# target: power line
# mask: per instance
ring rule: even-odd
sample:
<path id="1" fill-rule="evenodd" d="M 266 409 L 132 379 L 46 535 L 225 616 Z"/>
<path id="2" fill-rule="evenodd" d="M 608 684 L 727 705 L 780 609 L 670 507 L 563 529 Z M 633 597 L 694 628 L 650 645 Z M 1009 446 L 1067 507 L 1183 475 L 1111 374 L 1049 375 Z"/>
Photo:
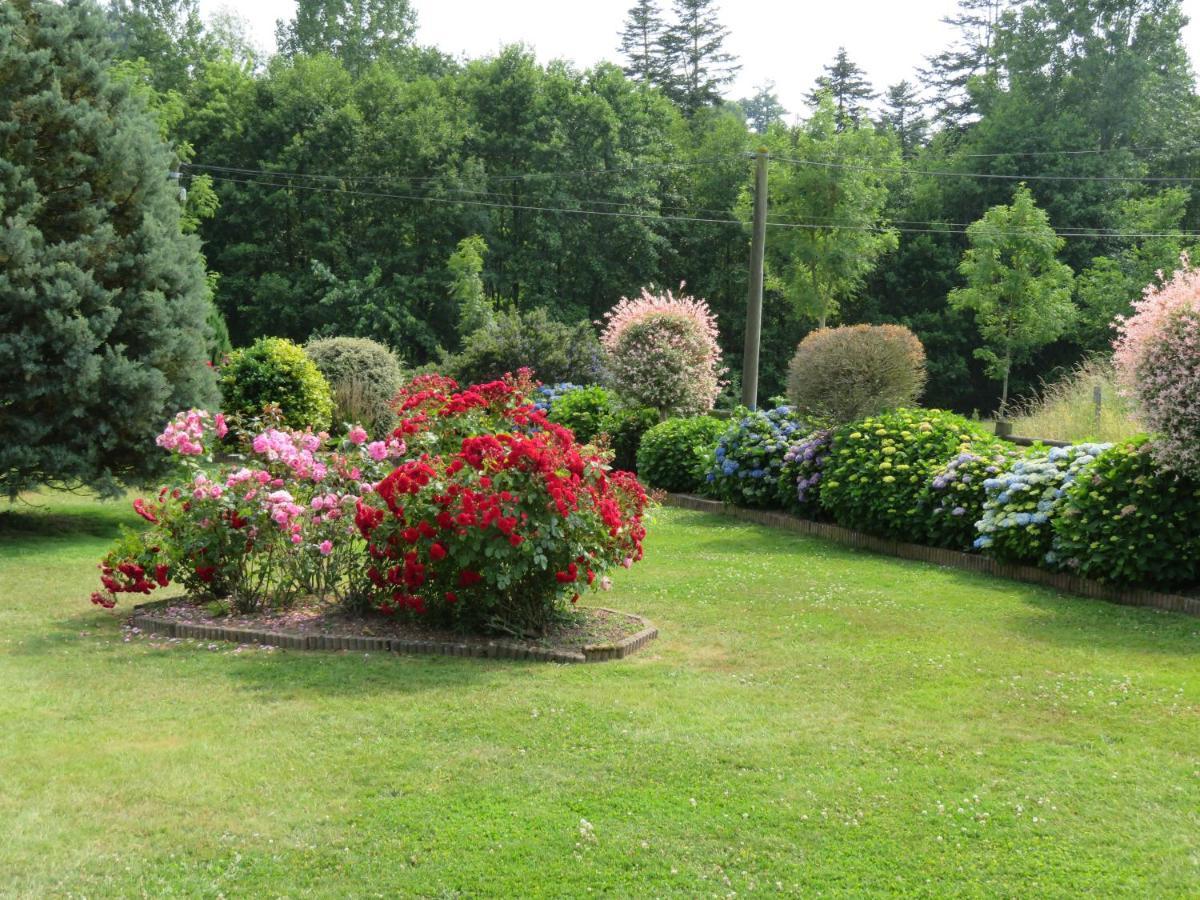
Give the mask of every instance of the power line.
<path id="1" fill-rule="evenodd" d="M 649 163 L 617 168 L 568 170 L 549 172 L 529 172 L 509 174 L 484 174 L 479 176 L 488 181 L 511 181 L 623 174 L 640 171 L 692 168 L 707 166 L 714 162 L 729 162 L 742 157 L 725 157 L 699 161 Z M 444 181 L 445 175 L 426 176 L 321 174 L 224 166 L 196 163 L 184 163 L 182 168 L 247 175 L 269 175 L 282 177 L 307 178 L 316 180 L 353 181 L 428 183 Z"/>
<path id="2" fill-rule="evenodd" d="M 803 219 L 773 220 L 772 226 L 826 224 L 832 227 L 857 228 L 861 224 L 830 216 L 808 216 Z M 690 215 L 709 214 L 725 217 L 725 221 L 745 224 L 743 220 L 728 219 L 730 210 L 689 206 L 670 206 L 658 205 L 652 210 L 641 210 L 648 213 L 678 212 Z M 896 225 L 925 226 L 940 233 L 952 229 L 965 229 L 974 223 L 966 222 L 890 219 L 886 228 Z M 1130 233 L 1119 229 L 1085 226 L 1069 226 L 1062 229 L 1063 233 L 1073 236 L 1091 236 L 1099 238 L 1109 236 L 1123 236 Z M 339 176 L 308 173 L 289 177 L 270 170 L 240 170 L 254 175 L 350 181 L 358 180 L 356 176 Z M 623 208 L 636 207 L 635 201 L 572 196 L 567 199 L 577 203 Z M 451 194 L 466 194 L 508 201 L 502 205 L 511 205 L 511 198 L 506 193 L 465 188 L 441 188 Z M 1132 233 L 1141 236 L 1165 236 L 1200 237 L 1200 231 L 1180 231 L 1158 233 Z"/>
<path id="3" fill-rule="evenodd" d="M 1162 151 L 1179 152 L 1185 152 L 1200 149 L 1200 144 L 1185 144 L 1173 147 L 1169 146 L 1148 147 L 1142 146 L 1063 150 L 1009 151 L 1005 152 L 971 153 L 957 154 L 965 158 L 993 158 L 1011 156 L 1056 156 L 1087 155 L 1128 152 L 1158 152 Z"/>
<path id="4" fill-rule="evenodd" d="M 573 215 L 585 215 L 655 221 L 688 222 L 712 224 L 745 225 L 743 221 L 737 219 L 663 214 L 654 212 L 620 211 L 505 203 L 490 201 L 402 194 L 386 192 L 321 187 L 314 185 L 275 182 L 219 176 L 210 176 L 215 181 L 290 190 L 300 190 L 384 199 L 472 206 L 505 210 L 542 212 Z M 767 221 L 768 227 L 780 229 L 829 230 L 843 230 L 961 235 L 967 232 L 961 228 L 938 227 L 939 223 L 924 223 L 933 227 L 918 228 L 881 225 L 841 224 L 783 221 Z M 1116 239 L 1136 239 L 1154 237 L 1176 237 L 1199 236 L 1192 233 L 1172 232 L 1117 232 L 1102 234 L 1084 230 L 1054 232 L 1061 238 Z M 1019 230 L 998 230 L 991 233 L 1015 236 L 1027 235 L 1032 232 Z"/>
<path id="5" fill-rule="evenodd" d="M 1200 181 L 1200 177 L 1184 176 L 1097 176 L 1046 174 L 1004 174 L 918 169 L 899 167 L 880 167 L 771 156 L 774 161 L 796 165 L 824 168 L 893 174 L 907 174 L 940 177 L 954 177 L 1017 181 L 1125 182 L 1164 183 L 1191 183 Z"/>

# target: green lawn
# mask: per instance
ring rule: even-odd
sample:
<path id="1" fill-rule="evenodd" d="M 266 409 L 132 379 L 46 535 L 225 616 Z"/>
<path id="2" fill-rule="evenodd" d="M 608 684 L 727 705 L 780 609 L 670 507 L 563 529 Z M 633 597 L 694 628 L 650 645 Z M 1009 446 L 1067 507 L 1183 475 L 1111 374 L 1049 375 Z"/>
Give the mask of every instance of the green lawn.
<path id="1" fill-rule="evenodd" d="M 47 508 L 0 516 L 0 895 L 199 896 L 716 896 L 782 893 L 1047 896 L 1085 893 L 1154 896 L 1194 894 L 1200 884 L 1200 620 L 1118 607 L 1017 584 L 854 552 L 819 541 L 697 513 L 657 512 L 643 564 L 620 576 L 608 604 L 651 616 L 662 636 L 631 660 L 576 667 L 446 658 L 252 652 L 123 642 L 119 618 L 88 606 L 99 556 L 129 508 L 55 496 Z"/>

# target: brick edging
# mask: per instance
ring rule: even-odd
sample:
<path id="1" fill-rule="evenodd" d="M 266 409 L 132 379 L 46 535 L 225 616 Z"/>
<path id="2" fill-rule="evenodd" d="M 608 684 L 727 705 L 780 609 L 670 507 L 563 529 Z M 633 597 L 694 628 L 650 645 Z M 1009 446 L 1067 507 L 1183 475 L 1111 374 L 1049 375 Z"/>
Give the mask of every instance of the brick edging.
<path id="1" fill-rule="evenodd" d="M 571 663 L 599 662 L 624 658 L 636 652 L 658 636 L 658 629 L 644 617 L 605 608 L 595 609 L 635 620 L 643 626 L 639 631 L 616 642 L 586 645 L 579 651 L 538 648 L 514 641 L 499 640 L 477 643 L 353 635 L 311 634 L 182 622 L 153 614 L 174 600 L 162 600 L 135 605 L 128 623 L 146 632 L 166 637 L 210 641 L 221 641 L 298 650 L 344 650 L 366 652 L 381 652 Z"/>
<path id="2" fill-rule="evenodd" d="M 1002 562 L 986 556 L 886 539 L 830 524 L 804 519 L 784 512 L 748 509 L 689 494 L 669 493 L 665 501 L 667 505 L 699 511 L 722 514 L 746 521 L 828 539 L 843 544 L 887 555 L 965 570 L 1054 588 L 1065 592 L 1124 605 L 1145 607 L 1200 616 L 1200 598 L 1136 588 L 1124 588 L 1062 572 L 1053 572 L 1031 566 Z"/>

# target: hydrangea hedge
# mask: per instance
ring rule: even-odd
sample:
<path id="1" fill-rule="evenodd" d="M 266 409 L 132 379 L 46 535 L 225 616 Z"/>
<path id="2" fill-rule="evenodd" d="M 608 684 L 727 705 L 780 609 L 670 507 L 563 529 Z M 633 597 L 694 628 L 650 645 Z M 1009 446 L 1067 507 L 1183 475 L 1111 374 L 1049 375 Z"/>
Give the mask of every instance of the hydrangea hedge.
<path id="1" fill-rule="evenodd" d="M 877 535 L 952 549 L 987 553 L 1004 560 L 1078 572 L 1088 577 L 1147 586 L 1175 587 L 1200 584 L 1200 483 L 1163 465 L 1148 437 L 1122 445 L 1092 444 L 1020 449 L 983 431 L 978 424 L 939 410 L 899 409 L 834 430 L 812 430 L 786 406 L 776 410 L 746 414 L 729 426 L 710 450 L 710 466 L 702 491 L 726 502 L 747 507 L 785 510 Z M 653 453 L 666 459 L 672 451 L 666 439 L 683 429 L 660 430 Z M 681 437 L 674 447 L 676 455 L 689 451 Z"/>

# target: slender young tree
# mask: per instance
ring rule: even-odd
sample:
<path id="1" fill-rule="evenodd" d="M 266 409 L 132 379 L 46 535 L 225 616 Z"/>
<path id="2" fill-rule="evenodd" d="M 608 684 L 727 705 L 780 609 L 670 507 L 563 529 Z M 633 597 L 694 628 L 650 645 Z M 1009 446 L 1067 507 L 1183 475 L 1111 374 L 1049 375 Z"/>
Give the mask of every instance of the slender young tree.
<path id="1" fill-rule="evenodd" d="M 620 34 L 619 51 L 624 55 L 626 63 L 623 69 L 626 76 L 640 83 L 650 86 L 661 87 L 668 79 L 670 71 L 662 45 L 665 29 L 658 2 L 654 0 L 640 0 L 629 9 L 624 27 Z"/>
<path id="2" fill-rule="evenodd" d="M 1076 315 L 1071 299 L 1073 271 L 1055 257 L 1066 242 L 1053 231 L 1046 213 L 1037 207 L 1028 188 L 1022 183 L 1017 189 L 1011 204 L 992 207 L 966 230 L 970 245 L 958 269 L 967 284 L 951 291 L 947 300 L 952 309 L 973 311 L 985 346 L 976 350 L 975 356 L 985 362 L 989 375 L 1002 382 L 998 416 L 1003 419 L 1007 411 L 1009 379 L 1013 365 L 1064 334 Z"/>
<path id="3" fill-rule="evenodd" d="M 20 123 L 21 128 L 0 128 L 0 284 L 0 434 L 0 491 L 10 496 L 37 485 L 91 485 L 111 493 L 118 485 L 151 477 L 162 460 L 153 439 L 174 411 L 216 402 L 215 380 L 206 360 L 208 299 L 199 238 L 182 233 L 179 190 L 167 176 L 178 159 L 160 135 L 160 126 L 125 80 L 111 78 L 104 20 L 92 4 L 18 0 L 0 6 L 0 72 L 5 73 L 0 98 L 0 123 Z"/>
<path id="4" fill-rule="evenodd" d="M 719 9 L 713 0 L 674 0 L 673 9 L 675 20 L 664 33 L 661 44 L 670 73 L 665 89 L 687 114 L 692 115 L 700 108 L 717 104 L 721 99 L 721 88 L 732 81 L 740 66 L 735 57 L 723 48 L 730 32 L 718 19 Z"/>
<path id="5" fill-rule="evenodd" d="M 815 107 L 823 94 L 828 94 L 833 102 L 838 130 L 862 121 L 866 115 L 866 105 L 877 96 L 861 68 L 850 59 L 844 47 L 840 47 L 832 63 L 824 67 L 825 74 L 817 78 L 814 90 L 808 94 L 808 102 Z"/>
<path id="6" fill-rule="evenodd" d="M 855 296 L 882 256 L 897 246 L 897 233 L 886 224 L 885 209 L 889 192 L 887 171 L 899 162 L 894 138 L 866 122 L 839 129 L 832 100 L 824 95 L 812 117 L 789 134 L 776 137 L 773 142 L 780 144 L 780 154 L 833 165 L 777 164 L 771 173 L 771 211 L 781 219 L 813 225 L 807 228 L 781 229 L 768 240 L 767 259 L 771 281 L 781 285 L 803 315 L 823 328 L 837 313 L 841 304 Z"/>
<path id="7" fill-rule="evenodd" d="M 480 329 L 493 324 L 495 316 L 495 308 L 487 296 L 482 275 L 487 246 L 481 235 L 471 235 L 461 240 L 447 262 L 447 270 L 451 281 L 450 292 L 458 308 L 458 336 L 460 340 Z"/>
<path id="8" fill-rule="evenodd" d="M 914 86 L 905 79 L 887 88 L 884 97 L 885 107 L 880 116 L 880 123 L 896 135 L 903 159 L 911 159 L 926 142 L 928 137 L 929 123 L 923 112 L 923 105 Z"/>
<path id="9" fill-rule="evenodd" d="M 775 91 L 775 82 L 767 82 L 757 88 L 753 96 L 738 101 L 749 126 L 757 135 L 765 134 L 770 125 L 780 121 L 788 111 L 782 106 Z"/>

